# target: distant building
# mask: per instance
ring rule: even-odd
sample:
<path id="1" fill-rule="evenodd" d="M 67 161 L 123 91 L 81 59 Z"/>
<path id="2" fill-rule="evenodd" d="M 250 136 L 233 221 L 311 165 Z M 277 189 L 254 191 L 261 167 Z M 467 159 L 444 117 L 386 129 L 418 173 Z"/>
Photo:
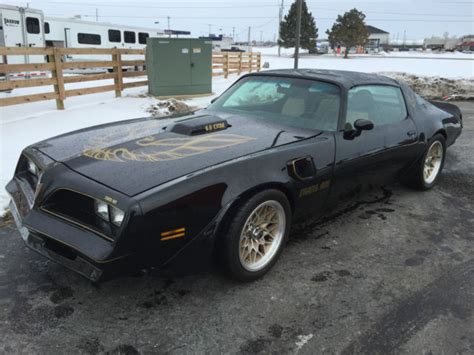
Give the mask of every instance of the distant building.
<path id="1" fill-rule="evenodd" d="M 459 51 L 460 50 L 467 51 L 474 51 L 474 35 L 467 35 L 462 37 L 458 46 Z"/>
<path id="2" fill-rule="evenodd" d="M 389 43 L 390 50 L 391 49 L 396 51 L 411 50 L 420 50 L 424 48 L 424 39 L 415 40 L 413 39 L 391 39 Z"/>
<path id="3" fill-rule="evenodd" d="M 202 36 L 198 38 L 203 39 L 211 40 L 212 42 L 213 51 L 218 52 L 222 50 L 227 50 L 231 49 L 233 42 L 233 41 L 232 37 L 228 37 L 224 36 L 221 34 L 217 36 L 213 34 L 208 35 L 210 36 Z"/>
<path id="4" fill-rule="evenodd" d="M 437 37 L 433 36 L 429 38 L 425 38 L 424 43 L 424 47 L 428 49 L 437 50 L 454 50 L 461 42 L 462 41 L 458 38 L 454 37 Z"/>
<path id="5" fill-rule="evenodd" d="M 367 25 L 367 27 L 369 34 L 369 38 L 368 43 L 366 46 L 366 50 L 380 50 L 385 49 L 388 47 L 389 43 L 389 32 L 380 29 L 373 26 Z"/>

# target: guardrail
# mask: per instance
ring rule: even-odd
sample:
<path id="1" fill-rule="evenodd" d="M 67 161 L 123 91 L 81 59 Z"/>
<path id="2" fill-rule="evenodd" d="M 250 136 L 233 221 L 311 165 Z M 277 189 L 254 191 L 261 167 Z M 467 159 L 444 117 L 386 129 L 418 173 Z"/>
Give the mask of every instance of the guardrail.
<path id="1" fill-rule="evenodd" d="M 19 47 L 0 47 L 0 56 L 5 64 L 0 64 L 0 73 L 6 74 L 7 79 L 9 73 L 35 72 L 50 72 L 50 75 L 38 78 L 19 80 L 8 80 L 0 81 L 0 91 L 32 87 L 53 86 L 54 91 L 43 93 L 0 98 L 0 107 L 25 103 L 47 100 L 56 100 L 57 109 L 64 109 L 64 100 L 69 97 L 85 95 L 110 91 L 115 91 L 116 97 L 120 97 L 124 89 L 148 85 L 148 80 L 144 80 L 129 82 L 124 82 L 124 78 L 146 76 L 146 70 L 124 71 L 129 67 L 145 67 L 145 60 L 126 60 L 126 56 L 133 55 L 144 55 L 146 51 L 142 49 L 62 48 L 53 47 L 43 48 Z M 213 76 L 223 75 L 226 79 L 232 73 L 259 71 L 261 66 L 261 53 L 241 52 L 223 52 L 221 53 L 213 53 L 212 60 Z M 47 57 L 47 63 L 8 64 L 8 56 L 35 55 Z M 67 70 L 82 69 L 84 68 L 90 69 L 97 68 L 110 68 L 112 72 L 104 73 L 68 76 L 63 72 Z M 67 84 L 102 80 L 113 79 L 114 84 L 82 88 L 68 89 Z M 63 61 L 67 55 L 86 55 L 93 56 L 102 55 L 111 56 L 111 60 L 77 61 Z"/>

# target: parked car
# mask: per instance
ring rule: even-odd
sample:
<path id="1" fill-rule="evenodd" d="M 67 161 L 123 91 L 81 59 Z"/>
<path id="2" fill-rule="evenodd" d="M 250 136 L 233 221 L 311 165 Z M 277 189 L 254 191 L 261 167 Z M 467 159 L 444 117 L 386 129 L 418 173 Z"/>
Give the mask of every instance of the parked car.
<path id="1" fill-rule="evenodd" d="M 18 228 L 27 245 L 41 254 L 95 281 L 147 267 L 192 268 L 216 260 L 235 278 L 245 281 L 255 280 L 270 270 L 282 252 L 293 220 L 319 217 L 339 203 L 344 203 L 370 187 L 387 184 L 398 179 L 419 190 L 427 190 L 435 185 L 443 168 L 447 148 L 455 142 L 462 129 L 462 115 L 455 105 L 425 101 L 404 84 L 383 76 L 343 71 L 308 70 L 276 70 L 244 75 L 207 108 L 165 124 L 153 118 L 143 118 L 101 125 L 58 136 L 27 147 L 21 155 L 13 178 L 6 187 L 12 198 L 10 206 Z"/>

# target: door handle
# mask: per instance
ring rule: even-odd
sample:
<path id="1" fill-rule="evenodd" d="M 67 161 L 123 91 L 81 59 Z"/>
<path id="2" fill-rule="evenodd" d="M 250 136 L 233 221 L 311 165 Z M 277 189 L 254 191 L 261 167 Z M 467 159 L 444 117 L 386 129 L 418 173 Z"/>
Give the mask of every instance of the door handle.
<path id="1" fill-rule="evenodd" d="M 417 133 L 416 131 L 412 130 L 410 131 L 408 131 L 407 134 L 409 137 L 412 137 L 416 135 Z"/>
<path id="2" fill-rule="evenodd" d="M 194 63 L 192 61 L 190 65 L 192 67 L 194 67 Z"/>

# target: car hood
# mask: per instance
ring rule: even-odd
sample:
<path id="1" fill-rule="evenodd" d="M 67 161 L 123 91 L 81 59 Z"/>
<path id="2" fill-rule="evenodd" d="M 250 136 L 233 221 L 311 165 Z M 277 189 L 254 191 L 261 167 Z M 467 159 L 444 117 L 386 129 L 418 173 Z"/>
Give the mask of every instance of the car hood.
<path id="1" fill-rule="evenodd" d="M 132 196 L 174 179 L 223 162 L 276 146 L 297 141 L 316 134 L 317 132 L 292 128 L 247 117 L 214 113 L 208 114 L 204 111 L 170 122 L 165 122 L 150 118 L 130 120 L 97 126 L 73 132 L 43 141 L 33 146 L 53 159 L 62 163 L 79 173 L 127 195 Z"/>

